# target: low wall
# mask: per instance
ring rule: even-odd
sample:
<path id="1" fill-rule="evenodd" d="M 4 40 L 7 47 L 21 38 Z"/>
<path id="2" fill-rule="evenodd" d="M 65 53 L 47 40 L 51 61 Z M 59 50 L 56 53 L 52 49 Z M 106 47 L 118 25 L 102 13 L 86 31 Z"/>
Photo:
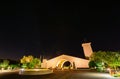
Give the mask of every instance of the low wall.
<path id="1" fill-rule="evenodd" d="M 20 69 L 19 74 L 20 75 L 42 75 L 49 74 L 53 73 L 53 70 L 47 69 Z"/>

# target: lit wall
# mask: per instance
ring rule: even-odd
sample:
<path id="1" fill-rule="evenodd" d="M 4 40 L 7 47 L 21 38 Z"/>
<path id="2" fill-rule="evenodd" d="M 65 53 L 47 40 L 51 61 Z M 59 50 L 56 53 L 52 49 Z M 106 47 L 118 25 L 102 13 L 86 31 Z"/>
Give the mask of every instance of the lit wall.
<path id="1" fill-rule="evenodd" d="M 91 45 L 91 43 L 83 43 L 82 45 L 84 53 L 86 57 L 90 57 L 93 52 Z"/>
<path id="2" fill-rule="evenodd" d="M 73 61 L 74 63 L 76 68 L 89 68 L 88 64 L 89 62 L 89 60 L 84 59 L 80 58 L 67 55 L 61 55 L 52 59 L 48 60 L 45 62 L 43 62 L 48 64 L 46 64 L 47 66 L 45 67 L 50 68 L 56 68 L 58 66 L 59 62 L 63 60 L 68 61 L 70 62 L 73 67 Z M 43 67 L 44 67 L 44 66 L 43 65 Z"/>

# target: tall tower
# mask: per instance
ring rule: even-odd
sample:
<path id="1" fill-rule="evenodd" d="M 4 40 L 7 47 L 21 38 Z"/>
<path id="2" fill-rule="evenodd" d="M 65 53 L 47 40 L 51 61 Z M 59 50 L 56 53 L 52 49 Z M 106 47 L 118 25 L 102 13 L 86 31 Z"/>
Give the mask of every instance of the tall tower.
<path id="1" fill-rule="evenodd" d="M 82 45 L 85 57 L 89 58 L 93 52 L 90 41 L 89 43 L 83 43 Z"/>

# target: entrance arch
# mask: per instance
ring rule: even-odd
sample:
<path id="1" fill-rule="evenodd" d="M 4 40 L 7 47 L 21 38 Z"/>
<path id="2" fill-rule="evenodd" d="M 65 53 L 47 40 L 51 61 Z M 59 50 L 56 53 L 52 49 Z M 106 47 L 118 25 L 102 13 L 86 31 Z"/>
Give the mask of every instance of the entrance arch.
<path id="1" fill-rule="evenodd" d="M 62 68 L 65 69 L 71 69 L 72 68 L 72 64 L 68 61 L 66 61 L 65 63 L 64 61 Z"/>
<path id="2" fill-rule="evenodd" d="M 57 68 L 60 69 L 71 69 L 72 67 L 72 63 L 70 61 L 63 59 L 59 61 L 57 65 Z"/>
<path id="3" fill-rule="evenodd" d="M 44 64 L 46 65 L 41 67 L 52 68 L 58 69 L 59 67 L 59 69 L 63 68 L 65 62 L 68 61 L 71 63 L 71 69 L 82 68 L 89 68 L 88 64 L 89 62 L 89 60 L 84 59 L 80 58 L 67 55 L 61 55 L 57 57 L 56 57 L 46 61 L 47 62 L 43 62 L 42 65 L 44 65 Z"/>

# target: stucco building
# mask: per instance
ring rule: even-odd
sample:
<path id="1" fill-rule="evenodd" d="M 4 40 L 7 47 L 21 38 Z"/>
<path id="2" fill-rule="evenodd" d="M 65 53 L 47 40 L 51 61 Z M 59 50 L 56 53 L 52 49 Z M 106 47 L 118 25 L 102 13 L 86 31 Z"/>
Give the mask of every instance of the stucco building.
<path id="1" fill-rule="evenodd" d="M 48 60 L 47 59 L 43 59 L 42 66 L 41 64 L 42 68 L 54 68 L 61 69 L 67 67 L 68 68 L 69 66 L 70 69 L 83 68 L 89 68 L 88 64 L 89 62 L 89 60 L 87 59 L 80 58 L 68 55 L 63 55 L 65 54 L 58 56 Z M 86 57 L 90 57 L 90 56 L 93 52 L 91 47 L 91 43 L 83 43 L 82 45 L 84 53 Z"/>

